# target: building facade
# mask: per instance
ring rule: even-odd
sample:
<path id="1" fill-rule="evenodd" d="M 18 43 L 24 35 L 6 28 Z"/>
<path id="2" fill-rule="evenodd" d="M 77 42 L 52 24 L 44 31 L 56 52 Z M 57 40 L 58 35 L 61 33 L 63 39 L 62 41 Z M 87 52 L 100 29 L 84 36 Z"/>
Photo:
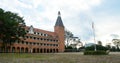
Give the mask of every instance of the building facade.
<path id="1" fill-rule="evenodd" d="M 27 35 L 26 33 L 24 40 L 22 37 L 21 40 L 17 41 L 13 44 L 11 45 L 7 44 L 6 50 L 4 51 L 3 51 L 1 47 L 2 47 L 2 40 L 0 43 L 0 52 L 16 52 L 18 53 L 22 52 L 31 53 L 51 53 L 60 52 L 64 52 L 65 47 L 64 43 L 65 39 L 64 34 L 65 34 L 64 30 L 64 26 L 61 18 L 60 12 L 58 12 L 58 16 L 54 27 L 54 32 L 44 30 L 35 28 L 32 26 L 26 26 L 25 29 L 27 33 Z"/>

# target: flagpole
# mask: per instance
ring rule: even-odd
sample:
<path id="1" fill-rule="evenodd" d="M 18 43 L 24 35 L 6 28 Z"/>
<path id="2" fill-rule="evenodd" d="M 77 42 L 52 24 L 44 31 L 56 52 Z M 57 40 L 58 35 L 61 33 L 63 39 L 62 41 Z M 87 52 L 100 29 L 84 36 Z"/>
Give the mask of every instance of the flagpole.
<path id="1" fill-rule="evenodd" d="M 94 51 L 98 50 L 96 48 L 96 44 L 95 33 L 94 22 L 92 22 L 92 26 L 94 37 L 94 44 L 95 42 L 94 48 L 95 46 Z"/>

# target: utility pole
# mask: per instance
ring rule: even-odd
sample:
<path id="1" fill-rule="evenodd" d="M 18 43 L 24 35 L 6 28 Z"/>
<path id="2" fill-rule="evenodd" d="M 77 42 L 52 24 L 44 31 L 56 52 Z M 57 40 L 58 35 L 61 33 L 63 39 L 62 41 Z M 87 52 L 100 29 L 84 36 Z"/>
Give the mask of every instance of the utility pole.
<path id="1" fill-rule="evenodd" d="M 94 44 L 95 42 L 94 48 L 95 46 L 94 51 L 98 50 L 96 48 L 96 44 L 95 33 L 94 22 L 92 22 L 92 26 L 94 37 Z"/>

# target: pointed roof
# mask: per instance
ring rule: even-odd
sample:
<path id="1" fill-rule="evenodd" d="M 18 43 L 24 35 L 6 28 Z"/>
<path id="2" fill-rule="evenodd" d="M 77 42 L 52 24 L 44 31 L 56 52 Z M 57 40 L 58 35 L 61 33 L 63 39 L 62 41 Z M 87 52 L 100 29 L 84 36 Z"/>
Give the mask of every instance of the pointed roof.
<path id="1" fill-rule="evenodd" d="M 58 15 L 55 26 L 59 26 L 64 27 L 61 17 L 60 11 L 59 10 Z"/>

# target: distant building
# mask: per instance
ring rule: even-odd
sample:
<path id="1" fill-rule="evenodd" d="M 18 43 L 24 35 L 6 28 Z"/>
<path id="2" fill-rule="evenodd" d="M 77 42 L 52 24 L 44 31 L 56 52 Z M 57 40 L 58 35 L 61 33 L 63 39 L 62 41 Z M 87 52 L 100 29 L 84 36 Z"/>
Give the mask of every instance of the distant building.
<path id="1" fill-rule="evenodd" d="M 35 28 L 32 26 L 28 27 L 30 26 L 26 26 L 25 29 L 27 33 L 25 36 L 25 39 L 22 39 L 22 37 L 20 41 L 16 41 L 13 45 L 7 44 L 7 48 L 4 50 L 2 50 L 2 41 L 0 41 L 0 52 L 19 52 L 17 53 L 22 52 L 24 52 L 29 53 L 27 52 L 36 53 L 49 53 L 60 52 L 64 52 L 65 46 L 64 44 L 65 40 L 65 36 L 64 38 L 65 33 L 64 31 L 64 27 L 61 17 L 60 12 L 58 12 L 58 15 L 55 26 L 54 27 L 54 32 L 44 30 L 36 28 Z"/>

